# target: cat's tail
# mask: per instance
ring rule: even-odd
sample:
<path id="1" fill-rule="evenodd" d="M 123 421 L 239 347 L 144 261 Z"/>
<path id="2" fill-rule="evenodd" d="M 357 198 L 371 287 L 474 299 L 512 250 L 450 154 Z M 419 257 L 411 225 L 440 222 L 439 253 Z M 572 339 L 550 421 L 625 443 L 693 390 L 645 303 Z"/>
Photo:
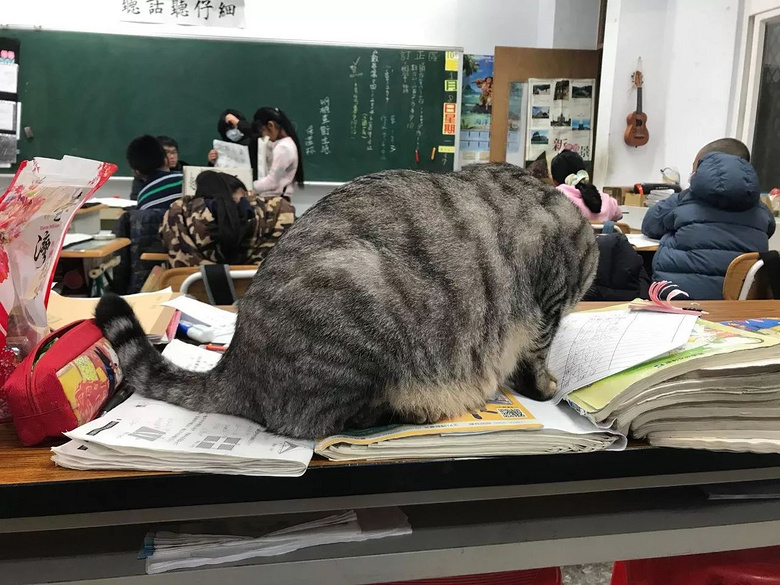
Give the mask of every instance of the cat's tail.
<path id="1" fill-rule="evenodd" d="M 96 323 L 117 353 L 123 374 L 123 382 L 129 385 L 132 390 L 147 397 L 172 403 L 195 411 L 237 414 L 233 397 L 235 393 L 226 388 L 219 364 L 213 371 L 199 373 L 186 370 L 175 365 L 161 356 L 148 340 L 144 331 L 129 304 L 122 298 L 114 294 L 106 294 L 100 300 L 95 312 Z"/>

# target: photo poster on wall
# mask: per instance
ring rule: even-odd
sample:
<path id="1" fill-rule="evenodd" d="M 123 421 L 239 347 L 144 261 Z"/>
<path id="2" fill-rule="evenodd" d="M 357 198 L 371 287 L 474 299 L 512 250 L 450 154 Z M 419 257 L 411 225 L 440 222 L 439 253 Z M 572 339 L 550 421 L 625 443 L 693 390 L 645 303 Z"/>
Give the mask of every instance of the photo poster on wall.
<path id="1" fill-rule="evenodd" d="M 526 165 L 531 163 L 545 151 L 549 160 L 564 149 L 576 151 L 586 161 L 592 161 L 592 122 L 594 110 L 595 79 L 529 79 L 528 84 L 528 95 L 527 120 Z"/>
<path id="2" fill-rule="evenodd" d="M 490 129 L 491 123 L 494 59 L 493 55 L 471 55 L 465 54 L 463 61 L 463 79 L 461 115 L 460 150 L 460 160 L 462 165 L 489 162 L 490 154 Z"/>

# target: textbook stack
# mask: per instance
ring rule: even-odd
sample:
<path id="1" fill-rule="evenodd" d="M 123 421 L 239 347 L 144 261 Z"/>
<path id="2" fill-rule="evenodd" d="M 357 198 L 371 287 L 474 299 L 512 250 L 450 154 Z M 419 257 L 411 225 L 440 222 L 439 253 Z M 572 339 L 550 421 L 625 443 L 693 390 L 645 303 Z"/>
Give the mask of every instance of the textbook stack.
<path id="1" fill-rule="evenodd" d="M 600 427 L 612 429 L 657 446 L 735 451 L 780 452 L 780 335 L 768 332 L 751 331 L 699 319 L 689 341 L 682 347 L 656 359 L 601 380 L 568 395 L 566 399 L 579 412 Z"/>

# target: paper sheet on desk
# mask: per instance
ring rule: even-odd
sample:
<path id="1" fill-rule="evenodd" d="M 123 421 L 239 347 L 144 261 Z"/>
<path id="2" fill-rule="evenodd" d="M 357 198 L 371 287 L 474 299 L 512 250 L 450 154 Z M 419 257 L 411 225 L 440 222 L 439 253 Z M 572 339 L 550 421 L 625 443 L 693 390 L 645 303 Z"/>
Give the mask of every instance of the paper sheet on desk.
<path id="1" fill-rule="evenodd" d="M 570 314 L 564 318 L 551 346 L 547 362 L 550 372 L 558 378 L 558 389 L 554 400 L 557 404 L 568 394 L 592 383 L 628 369 L 680 347 L 688 342 L 697 320 L 697 315 L 683 315 L 617 310 L 604 312 L 583 312 Z"/>
<path id="2" fill-rule="evenodd" d="M 229 345 L 234 333 L 237 316 L 236 314 L 185 296 L 180 296 L 162 304 L 179 310 L 184 321 L 196 324 L 201 324 L 213 328 L 216 333 L 212 343 Z"/>
<path id="3" fill-rule="evenodd" d="M 249 420 L 227 415 L 195 412 L 163 402 L 133 395 L 129 399 L 105 415 L 64 434 L 74 441 L 53 449 L 55 464 L 78 469 L 126 469 L 204 472 L 239 475 L 272 476 L 299 476 L 304 473 L 313 454 L 313 442 L 283 437 L 266 432 L 262 427 Z"/>
<path id="4" fill-rule="evenodd" d="M 89 234 L 70 232 L 65 234 L 63 242 L 63 247 L 65 248 L 71 245 L 87 241 L 92 240 L 94 236 Z"/>
<path id="5" fill-rule="evenodd" d="M 626 237 L 631 245 L 636 248 L 645 248 L 649 247 L 658 246 L 661 240 L 652 239 L 642 234 L 627 234 Z"/>
<path id="6" fill-rule="evenodd" d="M 119 208 L 127 208 L 136 207 L 137 202 L 129 199 L 124 199 L 113 197 L 94 197 L 89 200 L 91 204 L 92 203 L 98 203 L 104 205 L 108 207 Z"/>
<path id="7" fill-rule="evenodd" d="M 211 370 L 218 363 L 221 358 L 222 354 L 218 352 L 213 351 L 174 339 L 171 343 L 166 346 L 162 353 L 163 357 L 167 358 L 172 363 L 180 367 L 191 371 L 200 372 Z"/>
<path id="8" fill-rule="evenodd" d="M 162 291 L 129 295 L 123 297 L 132 307 L 142 327 L 152 342 L 168 342 L 168 329 L 175 316 L 175 309 L 163 305 L 165 301 L 170 300 L 173 295 L 178 295 L 169 288 Z M 59 295 L 52 291 L 50 295 L 48 307 L 46 312 L 49 326 L 53 329 L 58 329 L 77 320 L 92 318 L 99 299 L 95 298 L 76 298 Z"/>

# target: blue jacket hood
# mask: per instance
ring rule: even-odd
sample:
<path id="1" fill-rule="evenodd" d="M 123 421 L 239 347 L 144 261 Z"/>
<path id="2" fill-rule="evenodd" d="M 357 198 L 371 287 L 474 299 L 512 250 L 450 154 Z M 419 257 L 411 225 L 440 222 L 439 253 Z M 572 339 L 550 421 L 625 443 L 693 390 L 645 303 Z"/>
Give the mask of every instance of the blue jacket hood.
<path id="1" fill-rule="evenodd" d="M 703 201 L 716 208 L 734 211 L 744 211 L 753 207 L 760 202 L 760 189 L 757 173 L 749 162 L 737 156 L 716 152 L 705 155 L 700 161 L 696 173 L 692 176 L 689 191 L 692 198 Z"/>

